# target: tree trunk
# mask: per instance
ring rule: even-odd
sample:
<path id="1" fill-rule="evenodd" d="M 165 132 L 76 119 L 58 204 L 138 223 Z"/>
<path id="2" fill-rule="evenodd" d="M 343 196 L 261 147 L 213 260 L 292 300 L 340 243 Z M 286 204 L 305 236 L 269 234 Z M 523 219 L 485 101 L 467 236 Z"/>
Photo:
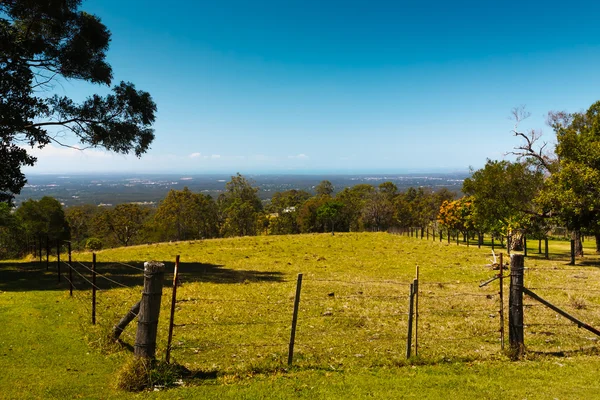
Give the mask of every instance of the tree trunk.
<path id="1" fill-rule="evenodd" d="M 595 235 L 596 245 L 596 253 L 600 253 L 600 233 L 596 233 Z"/>
<path id="2" fill-rule="evenodd" d="M 584 255 L 583 248 L 581 231 L 579 230 L 573 230 L 571 234 L 572 241 L 573 239 L 575 243 L 575 256 L 578 257 L 583 257 Z"/>

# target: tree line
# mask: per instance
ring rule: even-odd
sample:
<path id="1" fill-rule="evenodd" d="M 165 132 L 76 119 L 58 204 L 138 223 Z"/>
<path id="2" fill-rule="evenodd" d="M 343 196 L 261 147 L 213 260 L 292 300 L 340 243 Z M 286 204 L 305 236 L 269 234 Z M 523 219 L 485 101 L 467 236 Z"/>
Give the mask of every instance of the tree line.
<path id="1" fill-rule="evenodd" d="M 189 240 L 255 235 L 278 235 L 308 233 L 362 231 L 384 231 L 392 227 L 426 226 L 435 224 L 441 204 L 455 198 L 456 194 L 444 188 L 438 191 L 426 188 L 410 188 L 402 194 L 392 182 L 385 182 L 377 186 L 359 184 L 336 192 L 330 181 L 323 181 L 315 187 L 313 192 L 294 189 L 275 193 L 270 200 L 262 201 L 257 194 L 259 189 L 254 183 L 238 173 L 227 182 L 223 192 L 218 197 L 192 192 L 186 187 L 181 190 L 170 190 L 164 199 L 155 207 L 132 203 L 121 204 L 114 207 L 100 207 L 92 205 L 74 206 L 63 208 L 59 201 L 51 197 L 45 197 L 38 201 L 28 199 L 13 211 L 6 203 L 0 203 L 0 258 L 23 255 L 41 241 L 71 240 L 74 249 L 96 250 L 107 247 L 124 246 L 154 242 Z"/>

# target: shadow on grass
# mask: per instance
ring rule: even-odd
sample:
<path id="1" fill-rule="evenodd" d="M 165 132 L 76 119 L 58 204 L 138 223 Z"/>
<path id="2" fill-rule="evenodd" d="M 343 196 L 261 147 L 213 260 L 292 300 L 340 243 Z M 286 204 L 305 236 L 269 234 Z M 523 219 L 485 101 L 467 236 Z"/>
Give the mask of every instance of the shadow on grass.
<path id="1" fill-rule="evenodd" d="M 56 262 L 51 262 L 47 270 L 45 262 L 41 264 L 37 262 L 19 263 L 0 262 L 0 290 L 5 291 L 65 290 L 69 290 L 69 265 L 61 262 L 60 281 Z M 283 273 L 276 271 L 265 271 L 234 269 L 228 269 L 222 265 L 199 263 L 179 263 L 179 281 L 184 284 L 191 282 L 202 282 L 226 284 L 249 282 L 280 282 L 284 280 Z M 143 285 L 143 262 L 134 261 L 126 264 L 115 262 L 97 262 L 96 267 L 96 286 L 100 289 L 108 289 L 122 287 L 131 287 Z M 92 278 L 91 262 L 82 263 L 72 262 L 73 270 L 71 274 L 75 290 L 90 290 Z M 172 283 L 174 262 L 165 262 L 166 271 L 164 285 L 169 287 Z"/>

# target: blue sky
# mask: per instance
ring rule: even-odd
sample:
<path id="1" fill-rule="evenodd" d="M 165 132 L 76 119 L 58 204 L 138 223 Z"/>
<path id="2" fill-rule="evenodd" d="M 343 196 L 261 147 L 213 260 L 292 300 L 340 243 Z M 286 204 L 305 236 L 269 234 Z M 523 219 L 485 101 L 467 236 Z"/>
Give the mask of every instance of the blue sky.
<path id="1" fill-rule="evenodd" d="M 35 152 L 40 161 L 27 173 L 136 171 L 190 173 L 233 172 L 250 173 L 372 172 L 453 171 L 482 166 L 487 158 L 499 159 L 519 142 L 510 133 L 514 123 L 508 118 L 513 107 L 525 104 L 531 115 L 522 128 L 542 128 L 548 141 L 552 140 L 552 130 L 543 123 L 548 110 L 582 111 L 600 98 L 600 25 L 595 21 L 600 14 L 600 1 L 556 1 L 255 1 L 181 2 L 84 0 L 82 9 L 100 17 L 113 34 L 108 60 L 114 68 L 115 82 L 126 80 L 151 93 L 158 106 L 155 140 L 150 151 L 140 159 L 92 150 L 80 151 L 51 147 Z M 106 92 L 106 88 L 64 80 L 55 90 L 81 100 L 93 92 Z"/>

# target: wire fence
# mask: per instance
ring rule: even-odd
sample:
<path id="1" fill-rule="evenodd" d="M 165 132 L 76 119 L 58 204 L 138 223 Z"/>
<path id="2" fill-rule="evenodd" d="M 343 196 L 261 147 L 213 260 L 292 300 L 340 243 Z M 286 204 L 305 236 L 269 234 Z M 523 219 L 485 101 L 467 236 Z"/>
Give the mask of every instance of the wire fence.
<path id="1" fill-rule="evenodd" d="M 410 291 L 415 282 L 391 279 L 352 279 L 347 276 L 313 273 L 303 277 L 301 291 L 297 292 L 297 282 L 292 279 L 265 280 L 250 288 L 246 281 L 230 284 L 190 284 L 194 280 L 181 279 L 176 299 L 171 349 L 177 361 L 198 369 L 233 370 L 284 366 L 292 353 L 294 365 L 318 368 L 394 365 L 405 363 L 409 354 L 431 362 L 446 360 L 491 359 L 501 354 L 503 317 L 508 311 L 508 279 L 503 282 L 504 300 L 500 295 L 499 280 L 482 283 L 483 279 L 435 281 L 417 280 L 416 292 Z M 107 331 L 139 300 L 144 277 L 141 263 L 129 263 L 102 260 L 98 262 L 73 258 L 70 254 L 58 263 L 58 276 L 89 321 Z M 553 268 L 531 267 L 525 269 L 526 286 L 558 307 L 576 315 L 591 326 L 600 326 L 600 270 L 580 267 Z M 527 349 L 533 353 L 574 352 L 597 345 L 598 337 L 559 316 L 556 312 L 525 296 L 525 328 Z M 171 288 L 166 276 L 159 330 L 159 349 L 167 349 L 166 334 L 169 324 L 168 311 Z M 136 342 L 132 327 L 122 333 L 123 340 L 131 344 Z"/>

